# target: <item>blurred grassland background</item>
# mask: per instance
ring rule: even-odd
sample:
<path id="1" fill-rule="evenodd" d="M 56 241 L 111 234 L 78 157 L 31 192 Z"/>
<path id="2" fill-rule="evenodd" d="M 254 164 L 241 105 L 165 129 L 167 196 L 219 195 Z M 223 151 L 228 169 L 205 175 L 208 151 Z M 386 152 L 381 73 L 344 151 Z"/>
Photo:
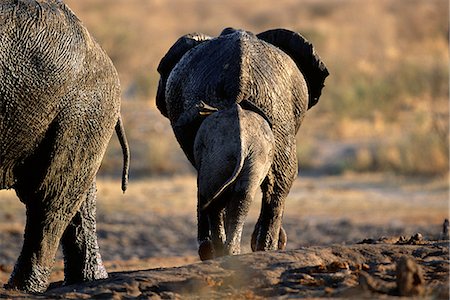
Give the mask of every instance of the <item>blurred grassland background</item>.
<path id="1" fill-rule="evenodd" d="M 218 35 L 224 27 L 242 28 L 257 33 L 274 28 L 285 28 L 299 32 L 311 41 L 331 72 L 319 104 L 309 111 L 297 137 L 300 169 L 321 174 L 341 174 L 347 172 L 387 172 L 404 175 L 423 176 L 448 176 L 449 162 L 449 52 L 449 9 L 447 0 L 281 0 L 277 1 L 257 0 L 65 0 L 111 57 L 120 75 L 123 94 L 122 113 L 132 151 L 132 177 L 170 175 L 191 172 L 191 168 L 175 140 L 168 121 L 159 114 L 154 103 L 159 76 L 156 69 L 160 59 L 180 36 L 192 32 L 201 32 L 213 36 Z M 113 137 L 101 170 L 102 175 L 119 175 L 121 166 L 121 152 L 117 139 Z"/>

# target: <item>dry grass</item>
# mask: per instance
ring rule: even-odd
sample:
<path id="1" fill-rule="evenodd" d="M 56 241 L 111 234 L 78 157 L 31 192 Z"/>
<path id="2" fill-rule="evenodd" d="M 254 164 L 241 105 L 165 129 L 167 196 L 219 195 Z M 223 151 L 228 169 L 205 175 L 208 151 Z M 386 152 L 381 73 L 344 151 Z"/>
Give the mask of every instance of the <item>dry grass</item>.
<path id="1" fill-rule="evenodd" d="M 298 31 L 311 40 L 327 64 L 331 73 L 321 101 L 309 114 L 299 134 L 300 145 L 299 156 L 305 167 L 317 168 L 317 159 L 323 165 L 334 163 L 316 155 L 324 140 L 348 143 L 358 142 L 351 156 L 333 158 L 340 161 L 332 169 L 340 172 L 348 170 L 365 171 L 387 171 L 404 174 L 440 175 L 448 173 L 448 13 L 448 2 L 444 0 L 419 1 L 393 0 L 367 1 L 347 0 L 341 1 L 281 0 L 275 5 L 270 1 L 246 1 L 172 0 L 168 1 L 150 0 L 87 0 L 83 1 L 66 0 L 111 56 L 121 76 L 124 97 L 123 112 L 133 151 L 135 174 L 172 174 L 189 170 L 181 152 L 177 147 L 167 121 L 158 116 L 153 103 L 158 77 L 156 68 L 160 59 L 179 36 L 196 31 L 216 36 L 224 27 L 231 26 L 258 32 L 272 28 L 283 27 Z M 107 174 L 116 169 L 119 164 L 112 161 L 120 157 L 116 144 L 108 154 L 104 169 Z"/>
<path id="2" fill-rule="evenodd" d="M 286 216 L 299 219 L 312 218 L 319 218 L 336 219 L 347 218 L 358 223 L 370 222 L 376 224 L 388 223 L 394 221 L 415 224 L 438 223 L 448 216 L 448 181 L 443 178 L 428 179 L 424 178 L 405 178 L 383 174 L 348 174 L 341 176 L 301 177 L 295 181 L 286 203 Z M 98 211 L 103 215 L 112 214 L 118 212 L 132 216 L 142 216 L 150 214 L 165 217 L 191 216 L 195 220 L 196 206 L 196 178 L 192 176 L 175 176 L 177 177 L 134 180 L 125 194 L 120 192 L 120 181 L 100 178 L 97 182 L 98 192 Z M 0 214 L 0 228 L 12 227 L 16 228 L 25 221 L 25 212 L 24 205 L 17 200 L 13 191 L 0 191 L 0 196 L 2 207 Z M 261 202 L 259 193 L 251 207 L 249 218 L 255 220 L 258 215 Z"/>
<path id="3" fill-rule="evenodd" d="M 152 93 L 147 96 L 149 100 L 153 98 L 157 76 L 156 67 L 160 59 L 179 36 L 189 32 L 203 32 L 210 35 L 217 35 L 225 27 L 231 26 L 258 32 L 272 28 L 283 27 L 299 31 L 312 41 L 329 66 L 332 74 L 327 83 L 335 89 L 329 89 L 326 94 L 335 95 L 339 88 L 351 87 L 357 78 L 378 79 L 394 73 L 399 67 L 416 66 L 420 69 L 425 69 L 447 65 L 447 20 L 448 2 L 443 0 L 421 1 L 359 1 L 351 0 L 339 1 L 281 0 L 275 5 L 270 1 L 245 1 L 173 0 L 169 1 L 141 0 L 89 0 L 81 1 L 67 0 L 66 2 L 77 14 L 97 38 L 113 59 L 124 83 L 126 98 L 130 95 L 142 79 L 146 78 L 152 81 L 149 86 Z M 322 101 L 332 103 L 332 99 L 324 95 L 329 101 Z M 347 93 L 352 93 L 353 89 L 349 88 Z M 427 84 L 426 78 L 422 83 Z"/>
<path id="4" fill-rule="evenodd" d="M 400 223 L 421 225 L 428 224 L 438 224 L 449 216 L 447 196 L 448 192 L 448 185 L 445 179 L 428 180 L 423 178 L 409 179 L 381 174 L 364 175 L 358 174 L 349 174 L 338 177 L 333 176 L 316 178 L 301 178 L 295 182 L 286 204 L 286 214 L 294 217 L 298 215 L 298 219 L 313 218 L 325 218 L 330 220 L 339 219 L 347 219 L 360 224 L 381 224 Z"/>
<path id="5" fill-rule="evenodd" d="M 425 228 L 434 235 L 425 237 L 432 238 L 439 233 L 440 225 L 445 218 L 449 218 L 448 203 L 448 183 L 445 179 L 405 178 L 383 174 L 362 175 L 358 174 L 348 174 L 340 176 L 308 177 L 300 177 L 294 184 L 287 200 L 284 218 L 284 225 L 288 233 L 290 250 L 311 243 L 318 244 L 334 242 L 339 239 L 347 242 L 358 234 L 358 228 L 363 228 L 363 238 L 373 237 L 366 232 L 391 232 L 399 229 L 412 235 L 419 228 Z M 121 193 L 119 180 L 99 179 L 97 183 L 98 188 L 97 225 L 100 247 L 107 267 L 110 272 L 151 268 L 177 266 L 197 261 L 195 237 L 196 229 L 196 179 L 192 176 L 178 176 L 167 178 L 140 179 L 132 181 L 125 195 Z M 17 200 L 13 191 L 0 191 L 0 240 L 5 241 L 0 251 L 0 277 L 0 281 L 5 283 L 12 269 L 11 263 L 19 254 L 25 219 L 24 205 Z M 261 202 L 258 195 L 251 207 L 247 220 L 242 244 L 244 252 L 249 252 L 249 234 L 258 215 Z M 61 280 L 63 276 L 63 265 L 60 257 L 52 274 L 52 281 Z M 147 249 L 155 249 L 155 243 L 159 245 L 156 250 L 143 251 Z"/>
<path id="6" fill-rule="evenodd" d="M 98 184 L 98 209 L 103 211 L 106 215 L 109 212 L 120 211 L 134 215 L 146 212 L 163 216 L 195 215 L 196 207 L 196 178 L 192 176 L 177 176 L 168 178 L 157 178 L 141 180 L 135 180 L 131 182 L 129 188 L 125 194 L 120 194 L 120 185 L 117 180 L 113 180 L 101 179 Z"/>

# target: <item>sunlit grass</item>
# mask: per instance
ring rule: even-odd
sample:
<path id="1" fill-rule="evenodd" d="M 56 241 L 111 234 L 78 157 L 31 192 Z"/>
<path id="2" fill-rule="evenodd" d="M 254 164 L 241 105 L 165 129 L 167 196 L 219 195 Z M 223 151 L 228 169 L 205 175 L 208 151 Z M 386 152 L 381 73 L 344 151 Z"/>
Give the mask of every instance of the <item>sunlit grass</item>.
<path id="1" fill-rule="evenodd" d="M 202 32 L 215 36 L 225 27 L 231 26 L 250 30 L 257 33 L 272 28 L 282 27 L 298 31 L 311 41 L 327 65 L 331 74 L 327 81 L 321 100 L 309 113 L 299 133 L 299 161 L 305 168 L 315 168 L 314 156 L 324 139 L 342 143 L 362 142 L 353 157 L 341 159 L 334 170 L 381 171 L 417 175 L 445 175 L 448 170 L 448 93 L 448 1 L 390 0 L 371 1 L 281 0 L 275 5 L 270 1 L 231 1 L 187 0 L 160 1 L 122 0 L 88 0 L 84 1 L 66 0 L 113 59 L 121 77 L 124 103 L 122 111 L 132 150 L 132 172 L 135 176 L 186 173 L 191 169 L 170 131 L 170 124 L 156 111 L 153 103 L 159 76 L 155 69 L 162 57 L 179 36 L 189 32 Z M 103 172 L 119 174 L 120 149 L 113 142 L 104 162 Z M 434 125 L 423 124 L 433 119 Z"/>

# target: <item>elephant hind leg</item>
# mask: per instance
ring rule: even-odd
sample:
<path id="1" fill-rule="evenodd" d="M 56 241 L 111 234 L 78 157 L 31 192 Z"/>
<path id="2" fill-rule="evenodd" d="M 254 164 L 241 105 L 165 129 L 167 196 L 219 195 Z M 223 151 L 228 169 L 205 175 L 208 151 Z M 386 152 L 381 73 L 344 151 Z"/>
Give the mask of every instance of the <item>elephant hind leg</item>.
<path id="1" fill-rule="evenodd" d="M 287 235 L 285 230 L 281 225 L 278 239 L 278 250 L 284 250 L 286 249 L 287 241 Z M 256 224 L 255 229 L 251 237 L 251 248 L 253 252 L 257 251 L 257 247 L 256 242 L 258 238 L 259 230 L 259 224 Z"/>
<path id="2" fill-rule="evenodd" d="M 65 283 L 70 284 L 78 282 L 94 280 L 107 278 L 108 275 L 103 265 L 98 245 L 96 231 L 96 186 L 94 182 L 88 191 L 86 199 L 81 206 L 80 210 L 76 213 L 67 227 L 62 237 L 61 241 L 64 257 L 64 263 Z"/>
<path id="3" fill-rule="evenodd" d="M 214 258 L 220 257 L 224 255 L 224 244 L 226 239 L 224 223 L 224 218 L 225 210 L 222 208 L 215 208 L 208 212 L 208 217 L 211 230 L 211 241 L 213 246 L 213 250 Z"/>
<path id="4" fill-rule="evenodd" d="M 226 216 L 225 220 L 226 228 L 226 235 L 227 239 L 225 243 L 225 254 L 230 255 L 235 255 L 240 254 L 241 248 L 241 238 L 244 225 L 245 219 L 248 213 L 255 189 L 250 187 L 247 188 L 239 192 L 234 192 L 228 201 L 226 211 Z"/>
<path id="5" fill-rule="evenodd" d="M 198 251 L 200 258 L 202 261 L 219 257 L 224 255 L 224 245 L 226 238 L 225 233 L 224 218 L 225 210 L 222 204 L 224 195 L 221 195 L 219 199 L 206 209 L 201 209 L 206 201 L 199 193 L 198 198 L 197 216 L 198 218 L 198 239 L 199 247 Z"/>
<path id="6" fill-rule="evenodd" d="M 254 229 L 252 236 L 252 251 L 282 250 L 286 248 L 287 237 L 285 231 L 282 226 L 282 221 L 284 206 L 284 202 L 287 194 L 276 194 L 266 195 L 263 191 L 263 201 L 260 215 Z"/>
<path id="7" fill-rule="evenodd" d="M 280 158 L 281 154 L 275 153 L 274 163 L 271 172 L 261 186 L 262 190 L 262 203 L 260 215 L 252 235 L 253 245 L 252 247 L 253 251 L 261 251 L 283 249 L 286 247 L 286 242 L 287 238 L 284 229 L 282 229 L 282 219 L 284 211 L 284 204 L 293 182 L 296 179 L 298 166 L 295 154 L 295 143 L 293 143 L 289 151 L 290 157 L 284 157 Z"/>
<path id="8" fill-rule="evenodd" d="M 218 212 L 216 211 L 209 213 L 207 217 L 209 225 L 211 229 L 211 236 L 199 240 L 199 244 L 198 253 L 201 260 L 203 261 L 220 257 L 226 254 L 226 251 L 224 247 L 226 236 L 225 238 L 224 216 L 223 218 L 224 213 L 223 210 Z"/>
<path id="9" fill-rule="evenodd" d="M 198 252 L 199 256 L 202 261 L 208 260 L 214 258 L 214 246 L 211 240 L 211 235 L 210 230 L 209 219 L 207 214 L 201 207 L 205 201 L 203 197 L 202 197 L 199 192 L 198 196 L 197 211 L 197 218 L 198 224 L 197 231 L 198 229 L 197 236 L 197 240 L 199 245 Z"/>
<path id="10" fill-rule="evenodd" d="M 26 204 L 26 211 L 27 215 L 23 246 L 19 257 L 6 287 L 32 292 L 40 293 L 45 291 L 48 285 L 48 281 L 54 262 L 60 239 L 65 229 L 73 216 L 72 211 L 76 212 L 83 199 L 71 202 L 65 201 L 64 205 L 58 205 L 54 200 L 57 197 L 46 196 L 41 201 L 41 195 L 35 198 L 23 198 L 19 191 L 20 196 Z"/>
<path id="11" fill-rule="evenodd" d="M 107 137 L 112 135 L 114 124 L 109 127 L 105 126 L 90 133 L 84 131 L 82 124 L 65 124 L 54 123 L 49 129 L 44 140 L 32 156 L 27 158 L 15 171 L 17 182 L 14 187 L 21 201 L 26 204 L 27 216 L 23 247 L 7 286 L 31 292 L 44 292 L 48 285 L 48 278 L 52 268 L 56 252 L 61 238 L 68 225 L 85 200 L 89 189 L 93 182 L 102 157 L 107 145 Z M 105 133 L 105 129 L 110 131 Z"/>
<path id="12" fill-rule="evenodd" d="M 44 238 L 43 231 L 48 229 L 38 229 L 41 225 L 43 221 L 41 214 L 34 209 L 35 213 L 30 211 L 30 206 L 27 206 L 27 216 L 24 240 L 21 253 L 15 265 L 14 269 L 8 282 L 5 286 L 6 288 L 23 290 L 29 292 L 44 292 L 48 285 L 48 279 L 53 265 L 53 261 L 57 248 L 58 240 L 53 236 Z"/>

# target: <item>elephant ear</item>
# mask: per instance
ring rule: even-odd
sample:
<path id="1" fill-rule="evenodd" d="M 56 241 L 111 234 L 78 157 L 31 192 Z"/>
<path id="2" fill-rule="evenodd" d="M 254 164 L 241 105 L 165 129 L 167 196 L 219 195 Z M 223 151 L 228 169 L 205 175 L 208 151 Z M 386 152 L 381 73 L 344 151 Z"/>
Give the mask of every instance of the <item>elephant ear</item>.
<path id="1" fill-rule="evenodd" d="M 203 42 L 211 39 L 212 38 L 201 33 L 193 33 L 182 36 L 178 39 L 161 60 L 157 69 L 160 75 L 160 78 L 156 98 L 156 104 L 161 113 L 168 118 L 168 115 L 165 98 L 165 90 L 167 81 L 170 74 L 173 69 L 183 56 L 187 52 L 191 49 L 195 47 Z"/>
<path id="2" fill-rule="evenodd" d="M 324 82 L 329 73 L 324 63 L 314 49 L 313 45 L 298 33 L 283 29 L 273 29 L 257 34 L 258 38 L 267 42 L 279 48 L 291 57 L 304 76 L 308 87 L 309 98 L 308 105 L 308 109 L 315 105 L 318 101 L 324 86 Z"/>

